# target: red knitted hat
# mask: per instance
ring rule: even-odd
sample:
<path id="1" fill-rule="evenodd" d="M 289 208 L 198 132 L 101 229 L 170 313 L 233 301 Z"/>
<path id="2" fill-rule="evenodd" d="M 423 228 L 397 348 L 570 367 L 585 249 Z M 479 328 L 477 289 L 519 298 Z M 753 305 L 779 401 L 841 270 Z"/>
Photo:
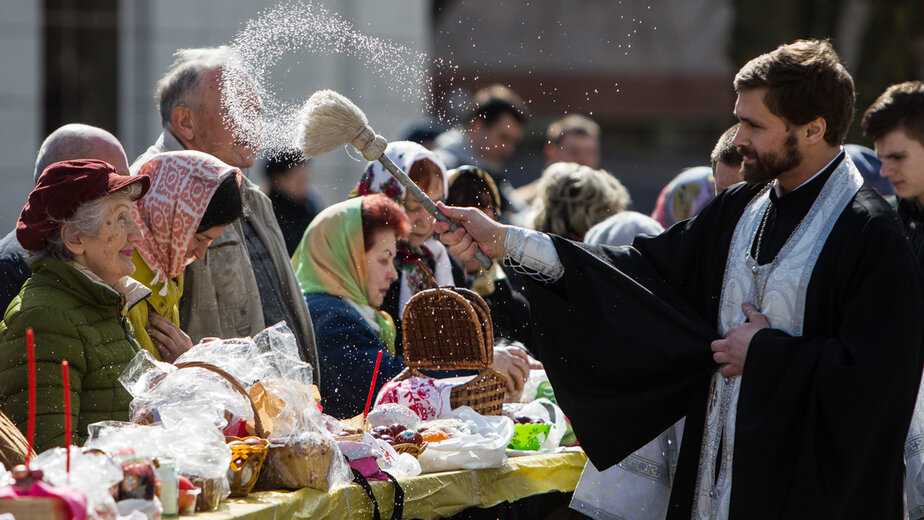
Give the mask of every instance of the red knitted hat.
<path id="1" fill-rule="evenodd" d="M 16 228 L 17 239 L 24 249 L 31 251 L 41 250 L 48 235 L 59 226 L 61 221 L 71 217 L 82 204 L 109 195 L 135 183 L 141 183 L 141 198 L 147 191 L 151 182 L 148 177 L 132 177 L 118 174 L 113 166 L 103 161 L 91 159 L 82 159 L 53 163 L 44 170 L 39 179 L 19 217 Z"/>

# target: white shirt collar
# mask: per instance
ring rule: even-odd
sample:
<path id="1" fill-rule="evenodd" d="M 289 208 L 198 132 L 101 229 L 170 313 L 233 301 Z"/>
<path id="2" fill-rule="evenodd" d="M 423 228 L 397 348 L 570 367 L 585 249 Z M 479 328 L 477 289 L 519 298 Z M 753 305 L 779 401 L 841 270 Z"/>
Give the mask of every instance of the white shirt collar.
<path id="1" fill-rule="evenodd" d="M 797 190 L 803 186 L 807 184 L 817 177 L 829 167 L 833 163 L 838 159 L 843 151 L 843 147 L 840 147 L 838 154 L 836 154 L 834 158 L 816 173 L 793 190 L 791 191 L 793 192 Z M 778 198 L 783 196 L 779 182 L 776 178 L 774 182 L 773 188 Z"/>
<path id="2" fill-rule="evenodd" d="M 122 310 L 126 314 L 129 309 L 139 302 L 152 294 L 150 290 L 141 283 L 128 276 L 121 278 L 115 287 L 109 285 L 91 270 L 75 261 L 71 260 L 68 263 L 88 278 L 92 282 L 115 292 L 123 297 L 126 302 Z"/>

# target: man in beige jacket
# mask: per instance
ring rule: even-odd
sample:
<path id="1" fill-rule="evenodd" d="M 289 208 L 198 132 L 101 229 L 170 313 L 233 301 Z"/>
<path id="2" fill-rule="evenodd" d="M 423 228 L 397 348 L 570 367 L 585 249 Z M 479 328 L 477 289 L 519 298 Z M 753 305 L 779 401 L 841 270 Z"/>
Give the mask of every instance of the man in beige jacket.
<path id="1" fill-rule="evenodd" d="M 244 217 L 230 226 L 210 245 L 205 261 L 192 263 L 186 268 L 183 295 L 180 303 L 181 325 L 195 343 L 207 335 L 224 338 L 252 336 L 267 327 L 284 320 L 297 338 L 302 359 L 313 366 L 315 383 L 318 383 L 317 353 L 312 323 L 305 301 L 293 272 L 280 229 L 275 218 L 270 200 L 244 175 L 241 186 L 244 205 Z M 164 131 L 156 142 L 134 162 L 133 170 L 156 153 L 189 149 L 208 153 L 245 172 L 252 166 L 259 146 L 258 137 L 244 137 L 227 123 L 228 113 L 222 102 L 222 74 L 232 55 L 227 47 L 179 50 L 176 59 L 158 83 L 156 95 Z M 260 102 L 254 101 L 253 114 L 257 114 Z M 246 121 L 245 124 L 258 126 L 260 122 Z"/>

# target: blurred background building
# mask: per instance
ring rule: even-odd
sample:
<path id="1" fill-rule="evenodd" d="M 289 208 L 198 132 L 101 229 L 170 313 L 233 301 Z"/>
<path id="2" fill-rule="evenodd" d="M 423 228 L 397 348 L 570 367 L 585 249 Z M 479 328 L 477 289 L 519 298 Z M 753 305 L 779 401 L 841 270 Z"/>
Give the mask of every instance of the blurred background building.
<path id="1" fill-rule="evenodd" d="M 508 178 L 518 185 L 538 177 L 544 164 L 541 150 L 547 124 L 567 112 L 587 113 L 603 126 L 603 165 L 627 185 L 640 212 L 651 212 L 658 190 L 683 167 L 708 164 L 708 155 L 718 135 L 733 122 L 733 73 L 749 58 L 800 37 L 830 37 L 857 81 L 859 114 L 890 83 L 921 78 L 924 71 L 924 4 L 919 0 L 697 0 L 662 2 L 620 0 L 522 1 L 430 0 L 330 0 L 314 2 L 352 23 L 362 33 L 387 39 L 454 67 L 437 71 L 432 89 L 423 84 L 416 99 L 383 87 L 388 78 L 371 77 L 364 63 L 343 54 L 298 53 L 279 65 L 285 73 L 277 87 L 282 96 L 302 100 L 319 88 L 333 88 L 358 101 L 376 130 L 390 140 L 402 139 L 411 125 L 424 119 L 427 99 L 448 112 L 480 86 L 505 83 L 527 100 L 530 116 L 523 144 L 508 165 Z M 0 0 L 0 180 L 0 229 L 11 229 L 31 187 L 33 163 L 38 146 L 46 134 L 66 122 L 82 122 L 107 128 L 122 140 L 131 161 L 154 141 L 161 130 L 153 95 L 156 81 L 168 67 L 177 48 L 229 44 L 248 21 L 279 2 L 271 0 Z M 342 199 L 357 180 L 363 165 L 344 152 L 334 152 L 312 163 L 315 188 L 327 204 Z M 256 181 L 264 179 L 259 165 L 249 173 Z M 854 127 L 850 140 L 864 142 Z"/>

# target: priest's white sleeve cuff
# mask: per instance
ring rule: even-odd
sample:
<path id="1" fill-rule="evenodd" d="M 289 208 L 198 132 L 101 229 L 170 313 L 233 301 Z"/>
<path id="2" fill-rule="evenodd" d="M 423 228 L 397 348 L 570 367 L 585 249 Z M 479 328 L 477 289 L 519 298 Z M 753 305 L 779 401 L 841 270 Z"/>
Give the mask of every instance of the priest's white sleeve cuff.
<path id="1" fill-rule="evenodd" d="M 542 282 L 552 282 L 560 279 L 564 272 L 564 268 L 561 263 L 551 238 L 547 235 L 536 231 L 518 227 L 508 227 L 504 243 L 507 256 L 504 263 L 516 271 Z"/>

